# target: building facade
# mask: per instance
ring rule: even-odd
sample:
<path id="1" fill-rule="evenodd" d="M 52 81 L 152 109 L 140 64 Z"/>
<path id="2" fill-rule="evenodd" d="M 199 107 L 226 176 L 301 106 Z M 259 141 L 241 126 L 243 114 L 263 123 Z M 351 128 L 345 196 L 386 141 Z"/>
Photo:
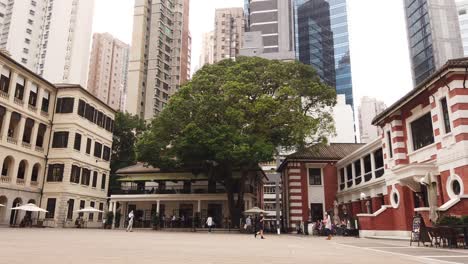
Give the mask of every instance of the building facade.
<path id="1" fill-rule="evenodd" d="M 4 54 L 0 53 L 2 72 L 0 80 L 0 131 L 1 135 L 0 148 L 1 175 L 0 180 L 0 203 L 6 206 L 0 208 L 0 224 L 19 225 L 26 214 L 9 209 L 21 204 L 32 203 L 48 210 L 47 214 L 30 214 L 34 221 L 47 226 L 72 226 L 79 214 L 74 211 L 89 206 L 103 210 L 106 201 L 109 177 L 114 111 L 78 85 L 65 85 L 55 86 Z M 102 226 L 102 214 L 88 216 L 88 226 Z"/>
<path id="2" fill-rule="evenodd" d="M 135 114 L 147 120 L 158 114 L 167 103 L 169 99 L 189 77 L 191 59 L 190 55 L 191 49 L 191 40 L 188 27 L 189 17 L 189 0 L 178 0 L 171 2 L 163 0 L 135 1 L 132 43 L 130 51 L 128 71 L 128 85 L 126 109 L 129 113 Z"/>
<path id="3" fill-rule="evenodd" d="M 206 64 L 213 64 L 214 62 L 214 31 L 210 31 L 203 34 L 202 44 L 202 48 L 199 60 L 199 68 L 201 68 Z"/>
<path id="4" fill-rule="evenodd" d="M 457 8 L 454 0 L 447 0 L 443 1 L 435 0 L 405 0 L 404 4 L 406 19 L 410 58 L 414 85 L 418 85 L 427 78 L 445 63 L 448 59 L 458 58 L 463 56 L 463 49 L 458 18 Z"/>
<path id="5" fill-rule="evenodd" d="M 282 227 L 281 220 L 282 222 L 282 188 L 281 175 L 276 171 L 279 164 L 284 158 L 283 156 L 279 156 L 277 160 L 259 164 L 266 175 L 266 179 L 263 185 L 263 209 L 267 212 L 265 216 L 266 224 L 266 228 L 271 231 L 276 231 L 276 229 Z"/>
<path id="6" fill-rule="evenodd" d="M 270 59 L 290 60 L 294 60 L 294 38 L 293 7 L 291 1 L 273 0 L 257 1 L 259 0 L 245 0 L 246 28 L 245 40 L 240 54 L 244 56 L 258 56 Z"/>
<path id="7" fill-rule="evenodd" d="M 385 110 L 386 106 L 382 101 L 379 101 L 374 98 L 366 97 L 362 97 L 358 111 L 359 122 L 360 136 L 361 143 L 368 143 L 372 141 L 376 138 L 382 135 L 382 131 L 377 127 L 372 125 L 372 119 Z"/>
<path id="8" fill-rule="evenodd" d="M 2 34 L 0 41 L 0 48 L 8 51 L 15 60 L 53 83 L 76 83 L 85 87 L 87 78 L 94 3 L 94 0 L 72 0 L 54 1 L 40 0 L 27 2 L 15 0 L 10 0 L 0 6 L 0 11 L 3 15 L 0 20 L 0 30 Z"/>
<path id="9" fill-rule="evenodd" d="M 347 0 L 294 0 L 294 5 L 295 15 L 294 15 L 296 51 L 296 58 L 305 64 L 312 65 L 324 81 L 329 85 L 336 88 L 337 94 L 344 94 L 346 97 L 346 104 L 351 105 L 354 109 L 354 102 L 352 84 L 350 51 L 349 44 L 349 40 Z"/>
<path id="10" fill-rule="evenodd" d="M 380 127 L 384 132 L 382 136 L 337 163 L 340 173 L 339 178 L 340 188 L 337 195 L 341 207 L 359 220 L 361 236 L 386 235 L 409 236 L 412 228 L 412 217 L 417 213 L 421 214 L 429 227 L 435 219 L 430 217 L 431 208 L 435 208 L 432 214 L 439 218 L 445 215 L 464 215 L 468 210 L 468 145 L 468 109 L 468 96 L 467 89 L 463 88 L 466 79 L 465 72 L 468 62 L 464 59 L 453 59 L 446 64 L 413 90 L 384 111 L 373 120 L 373 124 Z M 372 163 L 372 157 L 384 157 Z"/>
<path id="11" fill-rule="evenodd" d="M 125 98 L 127 76 L 129 45 L 126 44 L 107 33 L 95 33 L 93 36 L 93 44 L 90 59 L 90 64 L 88 78 L 88 84 L 87 89 L 94 95 L 102 101 L 106 103 L 115 110 L 120 110 Z"/>
<path id="12" fill-rule="evenodd" d="M 337 104 L 333 107 L 332 112 L 335 128 L 336 133 L 328 138 L 329 142 L 336 143 L 353 143 L 357 142 L 356 138 L 356 134 L 354 120 L 354 113 L 350 104 L 346 104 L 345 95 L 337 95 Z"/>
<path id="13" fill-rule="evenodd" d="M 363 146 L 362 144 L 331 143 L 330 145 L 317 145 L 307 149 L 299 151 L 287 156 L 278 169 L 281 174 L 281 178 L 283 185 L 282 193 L 283 203 L 283 228 L 289 231 L 294 231 L 302 223 L 322 220 L 325 212 L 334 212 L 334 204 L 338 187 L 338 170 L 336 166 L 336 162 Z"/>
<path id="14" fill-rule="evenodd" d="M 111 190 L 110 205 L 110 210 L 126 217 L 131 210 L 135 215 L 135 227 L 151 227 L 153 214 L 158 213 L 163 228 L 173 228 L 177 227 L 188 228 L 198 228 L 203 227 L 208 216 L 212 217 L 217 228 L 228 228 L 239 225 L 241 219 L 229 219 L 228 198 L 224 186 L 211 179 L 203 172 L 195 174 L 190 170 L 163 170 L 140 163 L 121 169 L 116 172 L 119 177 L 120 187 Z M 262 171 L 249 171 L 244 184 L 244 206 L 245 210 L 255 206 L 262 207 L 263 182 L 265 175 Z M 240 178 L 240 172 L 233 172 L 235 178 Z M 123 227 L 125 217 L 122 217 L 119 226 Z"/>
<path id="15" fill-rule="evenodd" d="M 463 49 L 465 58 L 467 55 L 468 57 L 468 1 L 466 0 L 457 0 L 456 3 L 458 12 L 458 16 L 462 41 Z"/>
<path id="16" fill-rule="evenodd" d="M 214 42 L 214 50 L 213 59 L 214 63 L 218 62 L 224 59 L 232 59 L 238 56 L 243 40 L 245 25 L 244 13 L 243 8 L 223 8 L 215 10 L 215 19 Z"/>

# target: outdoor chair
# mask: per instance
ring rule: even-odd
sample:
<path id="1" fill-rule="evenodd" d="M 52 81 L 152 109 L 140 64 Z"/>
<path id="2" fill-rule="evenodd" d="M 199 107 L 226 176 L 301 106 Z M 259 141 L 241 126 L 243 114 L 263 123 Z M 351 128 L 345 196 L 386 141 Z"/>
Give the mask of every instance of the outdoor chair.
<path id="1" fill-rule="evenodd" d="M 433 227 L 427 227 L 427 230 L 431 239 L 431 246 L 439 247 L 441 246 L 440 241 L 441 243 L 441 236 L 439 228 Z"/>

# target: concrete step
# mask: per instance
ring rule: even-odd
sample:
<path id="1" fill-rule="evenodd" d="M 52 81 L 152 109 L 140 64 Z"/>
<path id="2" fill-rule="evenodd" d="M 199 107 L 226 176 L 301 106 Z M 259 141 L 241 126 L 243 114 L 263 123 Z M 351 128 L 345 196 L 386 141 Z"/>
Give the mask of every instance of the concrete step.
<path id="1" fill-rule="evenodd" d="M 363 238 L 374 239 L 389 240 L 406 241 L 410 241 L 410 237 L 393 236 L 366 236 Z"/>

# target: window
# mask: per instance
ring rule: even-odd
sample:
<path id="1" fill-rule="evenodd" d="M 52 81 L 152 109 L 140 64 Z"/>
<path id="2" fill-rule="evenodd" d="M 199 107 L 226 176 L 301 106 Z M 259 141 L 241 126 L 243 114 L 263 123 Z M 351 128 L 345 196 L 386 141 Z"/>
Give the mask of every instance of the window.
<path id="1" fill-rule="evenodd" d="M 94 171 L 93 173 L 92 186 L 94 188 L 98 187 L 97 186 L 97 182 L 98 172 Z"/>
<path id="2" fill-rule="evenodd" d="M 458 180 L 454 180 L 453 182 L 452 180 L 451 186 L 453 194 L 458 195 L 460 195 L 461 191 L 461 185 L 459 181 Z"/>
<path id="3" fill-rule="evenodd" d="M 48 170 L 47 181 L 50 182 L 61 182 L 63 179 L 64 168 L 64 164 L 50 164 Z"/>
<path id="4" fill-rule="evenodd" d="M 110 159 L 110 148 L 106 146 L 104 146 L 103 151 L 103 157 L 102 157 L 105 161 L 109 161 Z"/>
<path id="5" fill-rule="evenodd" d="M 389 153 L 390 158 L 393 158 L 392 140 L 390 131 L 387 131 L 387 138 Z"/>
<path id="6" fill-rule="evenodd" d="M 30 44 L 30 39 L 26 38 L 25 37 L 25 42 L 26 44 Z"/>
<path id="7" fill-rule="evenodd" d="M 91 150 L 91 147 L 92 141 L 89 137 L 87 140 L 86 150 L 86 154 L 90 154 Z"/>
<path id="8" fill-rule="evenodd" d="M 34 10 L 30 10 L 29 12 L 31 15 L 35 15 L 35 11 Z"/>
<path id="9" fill-rule="evenodd" d="M 81 168 L 75 165 L 72 165 L 70 180 L 71 183 L 74 183 L 79 184 L 80 182 L 80 180 Z"/>
<path id="10" fill-rule="evenodd" d="M 78 115 L 82 116 L 80 117 L 85 117 L 85 114 L 86 104 L 83 100 L 79 100 L 78 111 Z"/>
<path id="11" fill-rule="evenodd" d="M 94 107 L 90 106 L 91 105 L 86 105 L 86 111 L 85 116 L 86 114 L 86 120 L 87 118 L 90 122 L 94 122 L 94 114 L 95 110 Z"/>
<path id="12" fill-rule="evenodd" d="M 94 151 L 94 156 L 100 158 L 101 158 L 102 154 L 102 144 L 97 142 L 95 142 Z"/>
<path id="13" fill-rule="evenodd" d="M 32 34 L 32 30 L 30 29 L 26 29 L 26 33 L 28 34 Z"/>
<path id="14" fill-rule="evenodd" d="M 23 100 L 24 95 L 25 79 L 23 77 L 19 76 L 17 78 L 15 90 L 15 95 L 14 95 L 16 99 Z"/>
<path id="15" fill-rule="evenodd" d="M 35 164 L 37 165 L 34 165 L 32 170 L 31 177 L 31 182 L 37 182 L 39 174 L 39 165 Z"/>
<path id="16" fill-rule="evenodd" d="M 104 190 L 105 190 L 106 186 L 106 174 L 102 174 L 101 183 L 101 189 Z"/>
<path id="17" fill-rule="evenodd" d="M 68 140 L 69 132 L 54 132 L 52 146 L 52 148 L 67 148 L 68 144 Z"/>
<path id="18" fill-rule="evenodd" d="M 2 70 L 0 80 L 0 91 L 4 91 L 3 92 L 8 94 L 9 90 L 10 81 L 11 73 L 10 69 L 4 67 Z"/>
<path id="19" fill-rule="evenodd" d="M 42 103 L 41 110 L 46 113 L 50 112 L 49 111 L 49 99 L 50 95 L 48 91 L 44 91 L 44 95 L 42 99 Z"/>
<path id="20" fill-rule="evenodd" d="M 76 150 L 80 151 L 81 149 L 81 141 L 82 135 L 78 133 L 75 133 L 74 148 Z"/>
<path id="21" fill-rule="evenodd" d="M 84 200 L 80 200 L 80 209 L 86 208 L 85 207 L 85 201 Z M 84 213 L 79 213 L 79 217 L 80 215 L 82 218 L 83 214 Z"/>
<path id="22" fill-rule="evenodd" d="M 31 84 L 29 98 L 28 104 L 34 107 L 36 107 L 37 103 L 37 98 L 38 88 L 36 84 Z"/>
<path id="23" fill-rule="evenodd" d="M 321 174 L 321 169 L 319 168 L 309 168 L 309 185 L 322 185 Z"/>
<path id="24" fill-rule="evenodd" d="M 450 133 L 451 131 L 450 119 L 449 114 L 447 103 L 447 99 L 444 97 L 440 102 L 441 104 L 443 119 L 445 131 L 445 133 Z"/>
<path id="25" fill-rule="evenodd" d="M 94 217 L 94 213 L 89 213 L 88 219 L 89 221 L 93 221 Z M 90 202 L 90 207 L 93 208 L 95 207 L 95 202 Z"/>
<path id="26" fill-rule="evenodd" d="M 102 221 L 103 217 L 103 213 L 101 212 L 99 213 L 98 214 L 98 221 Z M 104 205 L 103 203 L 99 203 L 99 210 L 102 211 L 103 211 Z"/>
<path id="27" fill-rule="evenodd" d="M 56 113 L 73 113 L 74 103 L 74 98 L 58 98 L 57 101 L 56 109 Z"/>
<path id="28" fill-rule="evenodd" d="M 82 174 L 81 183 L 83 185 L 88 185 L 89 187 L 90 179 L 90 170 L 88 169 L 83 168 L 82 170 Z"/>
<path id="29" fill-rule="evenodd" d="M 48 212 L 46 214 L 46 218 L 54 218 L 55 214 L 56 200 L 56 198 L 48 198 L 47 200 L 47 204 L 46 209 Z"/>
<path id="30" fill-rule="evenodd" d="M 411 123 L 411 128 L 413 144 L 413 150 L 417 150 L 434 143 L 434 139 L 432 121 L 431 114 L 430 112 L 416 120 Z"/>
<path id="31" fill-rule="evenodd" d="M 47 126 L 41 123 L 42 124 L 39 124 L 37 135 L 36 142 L 36 146 L 41 148 L 43 147 L 44 139 L 45 134 L 47 129 Z"/>
<path id="32" fill-rule="evenodd" d="M 69 199 L 67 203 L 68 203 L 67 220 L 72 220 L 73 218 L 74 201 L 73 199 Z"/>

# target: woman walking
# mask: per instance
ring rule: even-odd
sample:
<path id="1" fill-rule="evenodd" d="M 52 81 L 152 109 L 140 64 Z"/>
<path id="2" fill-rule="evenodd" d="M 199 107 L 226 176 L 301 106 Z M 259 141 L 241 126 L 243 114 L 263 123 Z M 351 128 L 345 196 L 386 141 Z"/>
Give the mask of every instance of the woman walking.
<path id="1" fill-rule="evenodd" d="M 263 235 L 264 231 L 264 218 L 263 213 L 261 213 L 258 221 L 258 229 L 259 231 L 255 233 L 255 239 L 257 235 L 260 235 L 261 237 L 261 239 L 265 239 Z"/>
<path id="2" fill-rule="evenodd" d="M 127 227 L 126 232 L 133 232 L 132 227 L 133 229 L 134 215 L 133 210 L 129 213 L 128 218 L 129 218 L 128 222 L 128 226 Z"/>
<path id="3" fill-rule="evenodd" d="M 331 240 L 332 237 L 331 232 L 332 228 L 332 224 L 330 216 L 327 212 L 325 212 L 325 216 L 323 221 L 325 225 L 325 233 L 327 237 L 327 240 Z"/>

